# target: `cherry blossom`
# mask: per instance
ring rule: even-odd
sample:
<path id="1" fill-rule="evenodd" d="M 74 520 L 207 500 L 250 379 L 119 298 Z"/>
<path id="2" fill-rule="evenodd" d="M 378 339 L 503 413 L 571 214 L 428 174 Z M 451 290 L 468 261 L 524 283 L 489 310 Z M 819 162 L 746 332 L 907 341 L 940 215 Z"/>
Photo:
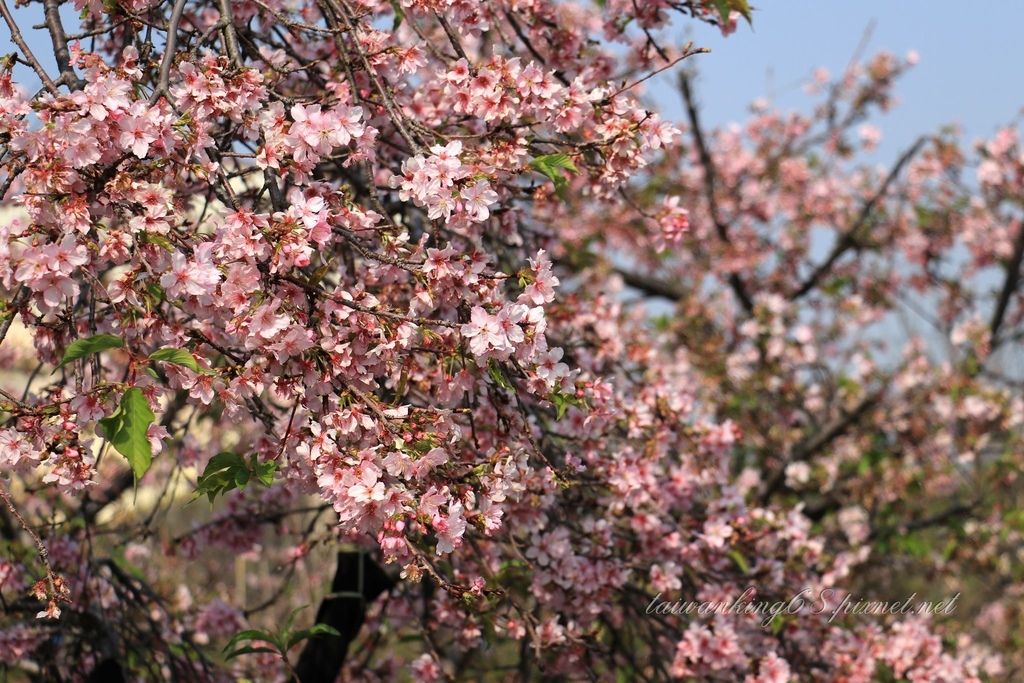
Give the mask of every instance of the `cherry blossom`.
<path id="1" fill-rule="evenodd" d="M 509 670 L 531 679 L 867 680 L 884 674 L 919 681 L 994 679 L 1019 667 L 1012 600 L 986 632 L 965 619 L 903 615 L 878 620 L 800 613 L 766 628 L 751 614 L 649 615 L 644 610 L 658 594 L 722 602 L 753 585 L 758 596 L 781 601 L 801 591 L 907 585 L 895 558 L 959 591 L 973 573 L 1020 591 L 1020 518 L 1014 513 L 1024 402 L 998 358 L 1021 336 L 1021 149 L 1012 127 L 968 149 L 950 132 L 927 135 L 887 168 L 858 158 L 882 139 L 875 115 L 894 106 L 893 84 L 917 59 L 883 53 L 832 77 L 818 71 L 808 89 L 824 100 L 807 115 L 756 104 L 748 122 L 716 129 L 701 121 L 690 79 L 675 62 L 706 58 L 665 39 L 695 21 L 736 33 L 751 19 L 747 2 L 468 2 L 464 0 L 75 4 L 77 20 L 50 10 L 40 31 L 55 60 L 39 62 L 25 45 L 0 68 L 0 185 L 10 218 L 0 222 L 0 540 L 13 551 L 0 562 L 0 662 L 53 681 L 103 676 L 148 680 L 476 680 Z M 680 80 L 685 122 L 651 111 L 649 75 L 670 70 Z M 931 331 L 884 336 L 908 310 L 919 311 Z M 226 652 L 257 632 L 255 651 Z M 824 256 L 815 247 L 819 231 L 832 235 Z"/>

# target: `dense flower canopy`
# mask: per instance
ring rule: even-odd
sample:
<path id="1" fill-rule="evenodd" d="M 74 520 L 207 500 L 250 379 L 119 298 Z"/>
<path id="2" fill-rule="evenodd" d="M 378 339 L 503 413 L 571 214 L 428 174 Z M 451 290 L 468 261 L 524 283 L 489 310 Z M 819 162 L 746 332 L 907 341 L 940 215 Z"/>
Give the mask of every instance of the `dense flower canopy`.
<path id="1" fill-rule="evenodd" d="M 811 84 L 824 102 L 812 115 L 783 114 L 758 103 L 745 127 L 704 131 L 688 74 L 679 81 L 688 118 L 671 123 L 642 101 L 649 76 L 686 68 L 702 50 L 665 41 L 670 26 L 703 20 L 731 33 L 749 12 L 745 2 L 391 0 L 79 2 L 80 34 L 64 28 L 57 0 L 43 2 L 59 75 L 46 72 L 3 7 L 19 51 L 0 72 L 0 195 L 11 210 L 0 226 L 0 361 L 12 371 L 0 377 L 0 594 L 0 665 L 46 680 L 229 680 L 245 675 L 260 680 L 504 680 L 965 681 L 1004 676 L 1012 663 L 998 657 L 1018 616 L 996 598 L 985 609 L 999 625 L 984 633 L 917 614 L 887 619 L 832 618 L 813 604 L 795 614 L 670 614 L 650 607 L 671 595 L 721 603 L 753 586 L 758 599 L 775 603 L 805 592 L 839 603 L 858 575 L 894 582 L 893 555 L 930 567 L 951 595 L 968 586 L 958 567 L 1017 586 L 1021 519 L 1013 516 L 1024 412 L 1019 379 L 999 370 L 999 349 L 1019 342 L 1024 157 L 1012 127 L 979 146 L 976 175 L 949 132 L 924 137 L 887 170 L 855 162 L 881 135 L 866 117 L 890 106 L 894 81 L 915 59 L 883 55 Z M 896 325 L 906 306 L 932 324 L 895 349 L 871 329 Z"/>

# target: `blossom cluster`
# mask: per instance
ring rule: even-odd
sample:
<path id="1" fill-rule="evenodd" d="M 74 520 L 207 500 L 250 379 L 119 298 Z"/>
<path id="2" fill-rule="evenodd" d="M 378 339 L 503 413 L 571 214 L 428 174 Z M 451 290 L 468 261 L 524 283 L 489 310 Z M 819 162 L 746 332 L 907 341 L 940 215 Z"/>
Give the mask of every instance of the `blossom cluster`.
<path id="1" fill-rule="evenodd" d="M 694 54 L 664 49 L 655 34 L 679 14 L 734 30 L 747 2 L 602 3 L 436 0 L 218 3 L 217 7 L 174 3 L 79 3 L 86 43 L 50 26 L 62 73 L 34 90 L 16 85 L 14 61 L 0 71 L 0 181 L 14 219 L 0 224 L 0 356 L 18 377 L 0 376 L 0 490 L 13 521 L 0 517 L 0 535 L 22 551 L 0 561 L 0 662 L 63 680 L 112 661 L 135 678 L 185 680 L 294 675 L 293 644 L 314 650 L 328 640 L 292 627 L 312 585 L 329 592 L 336 554 L 356 553 L 387 575 L 389 599 L 373 602 L 363 568 L 354 587 L 367 602 L 365 652 L 325 678 L 442 680 L 499 666 L 486 652 L 515 652 L 528 675 L 612 681 L 632 673 L 767 683 L 818 676 L 861 682 L 884 670 L 911 680 L 972 681 L 999 663 L 967 639 L 944 649 L 937 625 L 902 620 L 880 625 L 801 620 L 772 633 L 742 615 L 662 622 L 640 615 L 656 592 L 691 590 L 710 601 L 756 578 L 766 595 L 837 585 L 869 560 L 881 509 L 914 485 L 956 488 L 938 453 L 953 450 L 964 464 L 998 438 L 1013 446 L 1021 401 L 956 365 L 932 373 L 913 344 L 890 383 L 909 398 L 875 420 L 884 445 L 846 423 L 824 432 L 823 453 L 807 452 L 813 426 L 869 410 L 867 385 L 883 379 L 875 350 L 826 315 L 812 319 L 794 303 L 825 280 L 844 321 L 873 322 L 900 284 L 901 269 L 844 262 L 798 295 L 813 227 L 853 222 L 866 201 L 884 208 L 893 251 L 920 265 L 947 239 L 938 220 L 922 231 L 912 209 L 870 199 L 884 175 L 811 160 L 804 143 L 841 158 L 851 153 L 845 130 L 812 131 L 816 121 L 760 110 L 748 127 L 683 142 L 682 128 L 642 104 L 645 75 Z M 1019 143 L 1011 133 L 982 145 L 981 202 L 963 204 L 943 179 L 958 157 L 940 146 L 912 162 L 904 192 L 928 216 L 951 216 L 978 267 L 1013 254 L 1014 241 L 992 228 L 1000 203 L 1021 189 Z M 870 62 L 833 91 L 855 111 L 890 104 L 890 82 L 908 65 L 891 57 Z M 681 322 L 656 323 L 620 284 L 675 301 Z M 919 405 L 946 384 L 959 389 L 934 405 L 949 427 L 921 440 Z M 238 631 L 276 645 L 225 659 L 221 649 Z M 956 340 L 973 363 L 985 328 L 960 319 Z M 898 443 L 917 483 L 872 454 Z M 826 493 L 819 516 L 788 497 L 806 488 Z M 867 512 L 854 497 L 878 475 L 886 484 Z M 843 369 L 823 366 L 817 341 L 835 342 Z M 878 143 L 873 130 L 862 128 L 861 147 Z M 908 284 L 923 289 L 929 273 L 915 272 Z M 950 320 L 968 316 L 950 302 Z"/>

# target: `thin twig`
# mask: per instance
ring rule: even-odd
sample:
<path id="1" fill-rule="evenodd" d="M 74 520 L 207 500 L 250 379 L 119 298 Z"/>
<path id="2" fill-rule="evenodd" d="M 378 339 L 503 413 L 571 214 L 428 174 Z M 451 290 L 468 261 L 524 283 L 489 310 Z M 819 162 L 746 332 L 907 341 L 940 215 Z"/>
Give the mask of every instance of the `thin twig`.
<path id="1" fill-rule="evenodd" d="M 37 549 L 37 554 L 44 568 L 47 584 L 54 598 L 61 594 L 57 587 L 56 576 L 49 561 L 48 550 L 38 535 L 27 522 L 15 506 L 7 490 L 0 483 L 0 497 L 4 502 L 13 517 L 30 538 Z"/>
<path id="2" fill-rule="evenodd" d="M 680 77 L 680 84 L 692 132 L 703 171 L 705 192 L 709 213 L 719 238 L 724 244 L 731 244 L 727 226 L 720 217 L 717 204 L 716 189 L 717 173 L 700 124 L 699 114 L 688 76 L 684 72 Z M 733 271 L 728 278 L 730 286 L 741 305 L 748 314 L 753 312 L 753 302 L 741 277 Z"/>
<path id="3" fill-rule="evenodd" d="M 870 408 L 880 403 L 885 393 L 884 388 L 864 397 L 850 410 L 842 413 L 827 423 L 813 435 L 796 445 L 782 464 L 768 481 L 761 498 L 763 502 L 767 502 L 773 494 L 780 489 L 785 481 L 785 473 L 786 465 L 796 462 L 803 462 L 808 461 L 837 438 L 841 436 L 867 413 Z"/>
<path id="4" fill-rule="evenodd" d="M 457 35 L 447 20 L 439 13 L 435 11 L 435 16 L 439 22 L 447 36 L 453 48 L 459 57 L 465 60 L 472 71 L 473 65 L 460 42 Z"/>
<path id="5" fill-rule="evenodd" d="M 876 205 L 886 194 L 899 175 L 905 165 L 915 156 L 927 139 L 923 137 L 917 140 L 898 160 L 876 192 L 865 202 L 852 226 L 842 234 L 825 260 L 810 275 L 790 297 L 794 300 L 801 298 L 814 289 L 818 284 L 831 270 L 836 261 L 848 250 L 858 244 L 860 231 L 868 222 Z"/>
<path id="6" fill-rule="evenodd" d="M 694 55 L 710 53 L 710 48 L 693 48 L 691 41 L 683 49 L 682 54 L 662 67 L 657 69 L 642 77 L 622 87 L 606 98 L 606 101 L 610 101 L 620 94 L 629 90 L 663 72 L 673 67 L 683 60 Z"/>
<path id="7" fill-rule="evenodd" d="M 58 91 L 56 85 L 47 73 L 26 43 L 14 18 L 4 0 L 0 0 L 0 12 L 7 25 L 11 35 L 12 40 L 21 51 L 25 59 L 37 74 L 48 91 L 56 95 Z"/>
<path id="8" fill-rule="evenodd" d="M 384 106 L 397 130 L 415 152 L 424 152 L 423 148 L 408 130 L 403 122 L 404 116 L 395 102 L 389 90 L 382 82 L 379 75 L 370 63 L 365 50 L 360 42 L 352 20 L 352 13 L 345 0 L 326 0 L 344 22 L 352 38 L 351 42 L 375 88 L 382 98 Z"/>

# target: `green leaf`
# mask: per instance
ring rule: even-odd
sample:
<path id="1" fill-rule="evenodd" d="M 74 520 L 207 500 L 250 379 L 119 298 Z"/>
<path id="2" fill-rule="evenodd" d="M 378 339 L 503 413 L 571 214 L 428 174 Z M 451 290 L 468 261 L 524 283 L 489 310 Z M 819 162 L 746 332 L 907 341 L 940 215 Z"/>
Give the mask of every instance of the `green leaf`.
<path id="1" fill-rule="evenodd" d="M 154 422 L 155 416 L 141 390 L 132 386 L 122 397 L 119 408 L 111 415 L 98 421 L 103 430 L 104 436 L 118 452 L 126 458 L 135 476 L 136 483 L 145 473 L 152 463 L 152 450 L 147 434 L 148 427 Z"/>
<path id="2" fill-rule="evenodd" d="M 917 534 L 910 534 L 896 539 L 896 545 L 910 556 L 919 558 L 926 557 L 930 554 L 931 546 L 925 538 Z"/>
<path id="3" fill-rule="evenodd" d="M 731 9 L 729 0 L 713 0 L 715 6 L 719 13 L 721 21 L 724 24 L 728 23 Z"/>
<path id="4" fill-rule="evenodd" d="M 493 359 L 490 359 L 488 363 L 488 373 L 492 380 L 499 386 L 509 391 L 514 391 L 514 386 L 511 381 L 507 378 L 500 364 Z"/>
<path id="5" fill-rule="evenodd" d="M 737 549 L 733 549 L 728 552 L 728 555 L 733 561 L 744 575 L 749 574 L 750 568 L 746 559 Z"/>
<path id="6" fill-rule="evenodd" d="M 66 364 L 101 351 L 112 348 L 121 348 L 125 345 L 122 339 L 114 335 L 105 333 L 86 338 L 78 339 L 68 345 L 61 362 L 58 366 L 58 368 L 62 367 Z"/>
<path id="7" fill-rule="evenodd" d="M 563 171 L 568 171 L 576 174 L 578 170 L 571 158 L 566 153 L 557 153 L 537 157 L 529 162 L 530 167 L 555 181 L 558 176 L 564 178 Z"/>
<path id="8" fill-rule="evenodd" d="M 277 468 L 276 461 L 258 462 L 255 454 L 250 456 L 248 463 L 243 456 L 228 451 L 219 453 L 210 459 L 197 482 L 196 495 L 206 495 L 212 504 L 217 495 L 222 495 L 237 488 L 243 488 L 255 479 L 265 486 L 272 486 Z"/>
<path id="9" fill-rule="evenodd" d="M 405 17 L 405 13 L 401 4 L 396 0 L 391 0 L 391 4 L 394 12 L 394 19 L 392 27 L 392 32 L 397 31 Z"/>
<path id="10" fill-rule="evenodd" d="M 277 463 L 273 461 L 267 461 L 269 462 L 257 463 L 254 468 L 254 474 L 258 481 L 265 486 L 272 486 L 274 479 L 274 475 L 277 468 Z"/>
<path id="11" fill-rule="evenodd" d="M 273 635 L 266 631 L 255 629 L 247 629 L 236 633 L 228 642 L 223 649 L 224 652 L 227 652 L 243 641 L 260 641 L 270 643 L 274 642 Z"/>
<path id="12" fill-rule="evenodd" d="M 246 470 L 246 464 L 242 456 L 232 452 L 221 452 L 211 458 L 197 482 L 196 494 L 206 494 L 211 504 L 218 494 L 222 495 L 227 492 L 237 487 L 236 478 L 237 471 Z"/>
<path id="13" fill-rule="evenodd" d="M 565 200 L 565 191 L 568 186 L 568 173 L 576 174 L 578 170 L 571 158 L 567 154 L 561 153 L 539 156 L 529 162 L 530 167 L 552 180 L 557 194 Z"/>
<path id="14" fill-rule="evenodd" d="M 300 642 L 316 635 L 322 635 L 341 636 L 341 633 L 336 629 L 326 624 L 319 623 L 308 629 L 304 629 L 297 632 L 290 637 L 287 645 L 289 650 Z"/>
<path id="15" fill-rule="evenodd" d="M 731 11 L 737 11 L 749 24 L 752 23 L 752 16 L 748 0 L 713 0 L 713 3 L 718 11 L 723 25 L 728 23 Z"/>
<path id="16" fill-rule="evenodd" d="M 733 0 L 732 4 L 734 9 L 736 9 L 744 18 L 749 24 L 752 24 L 752 18 L 751 9 L 748 0 Z"/>
<path id="17" fill-rule="evenodd" d="M 189 352 L 183 349 L 171 348 L 163 348 L 150 354 L 149 359 L 152 361 L 160 361 L 179 365 L 187 368 L 195 372 L 200 372 L 199 366 L 193 355 Z"/>
<path id="18" fill-rule="evenodd" d="M 310 605 L 303 605 L 293 609 L 289 614 L 285 621 L 282 633 L 286 637 L 290 633 L 295 620 L 297 616 L 302 610 L 306 609 Z"/>
<path id="19" fill-rule="evenodd" d="M 335 628 L 327 624 L 319 623 L 309 629 L 310 635 L 331 635 L 340 637 L 341 633 Z"/>
<path id="20" fill-rule="evenodd" d="M 561 420 L 565 415 L 570 406 L 574 406 L 581 409 L 585 407 L 585 402 L 579 397 L 574 394 L 569 394 L 558 389 L 551 394 L 551 401 L 556 409 L 556 420 Z"/>
<path id="21" fill-rule="evenodd" d="M 153 233 L 148 233 L 142 232 L 141 237 L 143 242 L 156 245 L 169 252 L 175 251 L 174 247 L 168 239 L 162 235 Z"/>
<path id="22" fill-rule="evenodd" d="M 246 646 L 235 650 L 225 655 L 225 660 L 229 661 L 230 660 L 246 654 L 268 653 L 273 654 L 279 654 L 276 650 L 266 647 L 258 647 Z"/>
<path id="23" fill-rule="evenodd" d="M 145 289 L 156 302 L 164 301 L 166 298 L 164 289 L 160 286 L 158 282 L 152 282 L 145 286 Z"/>

